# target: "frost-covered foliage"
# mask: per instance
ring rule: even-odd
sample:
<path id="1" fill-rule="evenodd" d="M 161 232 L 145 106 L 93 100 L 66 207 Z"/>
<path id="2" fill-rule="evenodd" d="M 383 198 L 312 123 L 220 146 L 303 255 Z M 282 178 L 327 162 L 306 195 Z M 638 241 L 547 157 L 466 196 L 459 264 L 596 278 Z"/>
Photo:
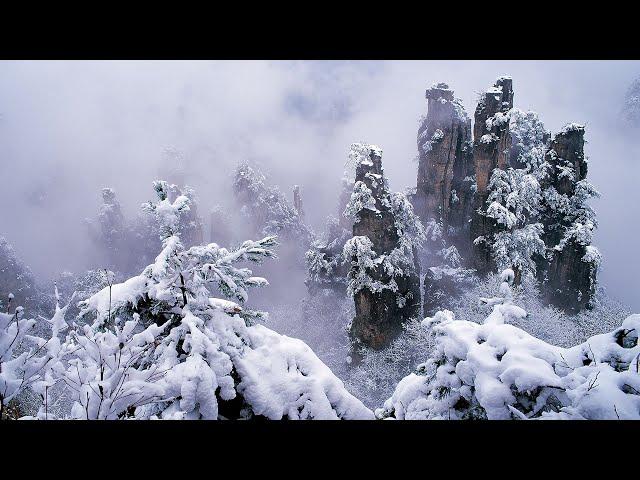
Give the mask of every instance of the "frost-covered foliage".
<path id="1" fill-rule="evenodd" d="M 513 302 L 528 311 L 527 317 L 513 320 L 513 324 L 539 339 L 551 344 L 566 347 L 581 343 L 589 337 L 616 328 L 621 319 L 631 314 L 628 308 L 610 297 L 604 288 L 598 288 L 593 299 L 593 309 L 581 311 L 577 314 L 571 314 L 549 304 L 541 294 L 538 280 L 531 278 L 523 278 L 520 284 L 512 287 Z M 479 303 L 478 298 L 489 298 L 502 296 L 499 290 L 502 281 L 499 274 L 493 273 L 481 278 L 473 277 L 464 290 L 447 304 L 447 308 L 454 313 L 456 317 L 482 324 L 488 313 L 488 305 Z"/>
<path id="2" fill-rule="evenodd" d="M 367 209 L 373 212 L 380 212 L 376 207 L 376 203 L 371 190 L 367 186 L 363 181 L 357 181 L 354 185 L 352 194 L 349 202 L 344 212 L 345 216 L 353 218 L 356 223 L 360 220 L 358 215 L 363 209 Z"/>
<path id="3" fill-rule="evenodd" d="M 503 297 L 483 299 L 481 303 L 493 306 L 492 313 L 481 323 L 455 319 L 453 312 L 443 310 L 422 323 L 435 334 L 435 348 L 428 360 L 400 382 L 394 393 L 375 414 L 380 418 L 415 419 L 526 419 L 533 418 L 554 419 L 640 419 L 640 388 L 638 332 L 640 328 L 640 315 L 629 316 L 622 325 L 611 332 L 594 336 L 572 348 L 556 347 L 536 338 L 510 323 L 527 317 L 525 311 L 513 304 L 513 297 L 507 284 L 513 279 L 513 272 L 504 271 L 500 288 Z"/>
<path id="4" fill-rule="evenodd" d="M 349 204 L 354 187 L 354 177 L 355 173 L 351 165 L 352 157 L 350 156 L 345 165 L 345 169 L 341 180 L 342 186 L 338 202 L 337 217 L 331 215 L 327 217 L 325 230 L 320 238 L 314 240 L 310 248 L 305 254 L 305 260 L 307 268 L 307 277 L 305 283 L 310 291 L 314 292 L 319 288 L 331 288 L 344 291 L 346 282 L 347 269 L 344 262 L 343 253 L 344 244 L 353 235 L 353 219 L 344 215 L 345 210 Z"/>
<path id="5" fill-rule="evenodd" d="M 562 250 L 566 244 L 572 240 L 581 245 L 586 246 L 591 244 L 595 230 L 598 224 L 596 214 L 588 202 L 590 199 L 599 197 L 599 193 L 586 179 L 576 183 L 573 195 L 561 194 L 552 185 L 545 189 L 543 193 L 547 208 L 544 216 L 551 221 L 556 220 L 548 226 L 551 231 L 558 231 L 561 235 L 559 243 L 553 249 Z"/>
<path id="6" fill-rule="evenodd" d="M 439 143 L 444 139 L 444 134 L 442 130 L 436 129 L 430 139 L 424 140 L 420 147 L 425 154 L 433 150 L 434 146 Z M 423 130 L 421 135 L 419 135 L 418 140 L 423 140 L 426 135 L 427 129 Z"/>
<path id="7" fill-rule="evenodd" d="M 0 313 L 0 418 L 6 418 L 8 404 L 19 395 L 29 389 L 39 396 L 42 401 L 38 416 L 42 418 L 53 418 L 48 415 L 48 389 L 55 384 L 54 375 L 54 369 L 59 366 L 59 359 L 65 345 L 60 341 L 59 335 L 67 329 L 65 317 L 69 304 L 63 307 L 59 305 L 59 294 L 56 287 L 55 292 L 56 302 L 55 313 L 51 318 L 46 320 L 49 325 L 48 340 L 35 334 L 36 320 L 24 318 L 24 309 L 21 305 L 16 307 L 14 313 Z"/>
<path id="8" fill-rule="evenodd" d="M 86 220 L 90 236 L 96 248 L 98 255 L 95 261 L 111 270 L 128 276 L 133 274 L 152 262 L 160 246 L 158 239 L 160 226 L 154 214 L 146 208 L 148 204 L 144 204 L 141 211 L 135 218 L 128 220 L 124 218 L 114 190 L 110 188 L 103 188 L 102 193 L 103 203 L 100 208 L 97 220 Z M 188 247 L 194 245 L 202 243 L 203 233 L 203 226 L 197 210 L 197 199 L 194 189 L 188 186 L 182 187 L 164 182 L 165 195 L 172 201 L 180 197 L 189 198 L 189 209 L 184 211 L 179 220 L 179 228 L 183 243 Z"/>
<path id="9" fill-rule="evenodd" d="M 257 168 L 246 163 L 241 163 L 234 172 L 233 186 L 235 197 L 240 207 L 240 214 L 246 217 L 251 222 L 255 234 L 264 235 L 277 235 L 284 240 L 293 240 L 301 242 L 306 246 L 311 242 L 312 235 L 309 229 L 304 223 L 298 212 L 282 193 L 277 186 L 268 186 L 266 177 Z"/>
<path id="10" fill-rule="evenodd" d="M 343 290 L 346 283 L 346 271 L 343 266 L 344 262 L 343 253 L 344 244 L 352 237 L 352 231 L 343 227 L 335 217 L 329 217 L 327 224 L 327 239 L 317 240 L 312 243 L 311 247 L 305 254 L 305 258 L 307 269 L 307 277 L 306 284 L 311 285 L 332 287 L 334 285 L 340 285 Z"/>
<path id="11" fill-rule="evenodd" d="M 203 223 L 198 213 L 198 198 L 195 190 L 186 184 L 183 188 L 173 185 L 168 185 L 170 199 L 176 199 L 183 196 L 189 199 L 189 209 L 181 215 L 180 222 L 180 236 L 183 243 L 186 247 L 202 244 L 204 235 L 203 230 Z"/>
<path id="12" fill-rule="evenodd" d="M 530 173 L 535 175 L 543 162 L 550 134 L 545 128 L 537 113 L 532 111 L 525 112 L 514 107 L 509 113 L 509 130 L 512 143 L 510 155 L 510 162 L 513 167 L 525 169 Z"/>
<path id="13" fill-rule="evenodd" d="M 86 299 L 108 286 L 110 284 L 123 282 L 124 278 L 120 272 L 114 272 L 103 269 L 97 269 L 95 270 L 88 270 L 81 274 L 76 274 L 67 271 L 60 274 L 57 278 L 55 283 L 59 291 L 60 297 L 70 302 L 68 313 L 69 318 L 75 318 L 81 312 L 76 303 L 70 301 L 74 294 L 76 299 Z"/>
<path id="14" fill-rule="evenodd" d="M 403 277 L 413 272 L 415 268 L 414 245 L 419 245 L 425 238 L 424 229 L 419 220 L 413 213 L 410 203 L 406 199 L 403 194 L 396 194 L 402 196 L 403 200 L 396 205 L 400 210 L 405 208 L 409 210 L 402 210 L 396 218 L 396 228 L 400 236 L 399 245 L 388 254 L 379 254 L 375 251 L 372 241 L 366 236 L 354 236 L 345 243 L 342 255 L 344 261 L 350 261 L 351 268 L 348 273 L 347 293 L 352 296 L 361 290 L 365 288 L 374 293 L 387 289 L 394 292 L 398 291 L 397 277 Z M 372 272 L 383 272 L 384 280 L 380 278 Z"/>
<path id="15" fill-rule="evenodd" d="M 367 236 L 354 236 L 345 243 L 342 256 L 345 261 L 350 261 L 347 290 L 349 295 L 354 295 L 365 288 L 374 293 L 387 289 L 397 293 L 399 287 L 395 279 L 413 274 L 415 267 L 414 249 L 426 241 L 426 231 L 405 194 L 398 192 L 391 194 L 381 173 L 366 172 L 365 177 L 366 181 L 356 181 L 350 200 L 343 214 L 357 223 L 361 221 L 365 210 L 375 214 L 382 223 L 384 217 L 390 215 L 393 220 L 393 227 L 398 238 L 397 245 L 388 252 L 376 251 L 373 241 Z M 351 146 L 349 157 L 359 164 L 373 167 L 370 152 L 381 152 L 378 146 L 356 143 Z"/>
<path id="16" fill-rule="evenodd" d="M 158 382 L 166 372 L 162 371 L 157 364 L 147 362 L 146 355 L 152 352 L 160 335 L 167 326 L 169 322 L 159 326 L 153 323 L 138 333 L 134 333 L 139 323 L 139 315 L 135 314 L 133 320 L 126 321 L 123 325 L 101 331 L 88 325 L 72 331 L 65 345 L 66 368 L 61 376 L 73 403 L 70 413 L 70 418 L 92 420 L 100 419 L 111 420 L 134 416 L 135 408 L 164 398 L 165 393 Z"/>
<path id="17" fill-rule="evenodd" d="M 494 260 L 499 269 L 512 268 L 521 275 L 528 276 L 535 276 L 536 270 L 535 255 L 544 256 L 545 250 L 545 245 L 542 239 L 543 227 L 541 223 L 530 223 L 532 216 L 536 215 L 540 199 L 540 188 L 536 179 L 522 170 L 508 169 L 507 171 L 500 169 L 494 169 L 489 185 L 490 194 L 487 201 L 488 205 L 485 215 L 495 221 L 496 228 L 489 238 L 483 236 L 474 239 L 474 243 L 484 242 L 488 244 Z"/>

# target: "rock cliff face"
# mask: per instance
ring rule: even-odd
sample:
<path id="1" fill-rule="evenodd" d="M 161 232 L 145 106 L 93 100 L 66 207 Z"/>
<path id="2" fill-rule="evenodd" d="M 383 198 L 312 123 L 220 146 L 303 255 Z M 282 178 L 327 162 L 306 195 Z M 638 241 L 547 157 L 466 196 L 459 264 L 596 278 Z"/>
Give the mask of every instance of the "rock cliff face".
<path id="1" fill-rule="evenodd" d="M 474 128 L 473 158 L 476 181 L 476 190 L 474 198 L 470 230 L 472 242 L 479 237 L 487 237 L 493 232 L 495 225 L 493 220 L 478 213 L 478 209 L 484 210 L 489 193 L 488 186 L 491 175 L 495 168 L 507 169 L 509 165 L 509 152 L 511 145 L 511 139 L 509 133 L 509 118 L 507 114 L 513 106 L 513 97 L 512 80 L 508 77 L 501 77 L 483 95 L 478 104 L 475 113 Z M 475 242 L 473 249 L 473 266 L 481 273 L 487 273 L 496 267 L 491 258 L 490 251 L 485 242 Z"/>
<path id="2" fill-rule="evenodd" d="M 370 278 L 372 283 L 385 286 L 380 289 L 362 288 L 354 294 L 356 314 L 351 324 L 351 334 L 365 345 L 375 349 L 383 348 L 400 332 L 405 321 L 418 315 L 420 306 L 419 268 L 414 253 L 409 253 L 413 266 L 404 265 L 403 273 L 390 275 L 383 263 L 374 262 L 374 266 L 366 268 L 364 274 Z M 369 189 L 375 202 L 370 208 L 363 208 L 357 213 L 353 228 L 353 237 L 367 237 L 371 243 L 371 250 L 375 253 L 377 261 L 385 258 L 390 262 L 395 262 L 394 255 L 403 255 L 401 241 L 396 225 L 396 220 L 391 207 L 390 195 L 384 177 L 380 151 L 372 148 L 369 153 L 369 159 L 358 164 L 356 170 L 356 187 L 360 181 Z M 393 288 L 388 287 L 395 284 Z"/>
<path id="3" fill-rule="evenodd" d="M 538 272 L 548 299 L 552 304 L 570 311 L 578 311 L 589 306 L 595 291 L 597 269 L 599 262 L 599 253 L 590 243 L 595 224 L 594 214 L 585 203 L 586 197 L 591 196 L 589 185 L 585 183 L 588 169 L 584 153 L 584 127 L 576 124 L 570 124 L 554 137 L 544 159 L 550 167 L 543 183 L 543 187 L 547 193 L 542 219 L 545 229 L 543 238 L 547 247 L 549 258 L 539 265 Z"/>
<path id="4" fill-rule="evenodd" d="M 417 140 L 419 161 L 416 192 L 412 199 L 417 214 L 425 224 L 431 219 L 442 222 L 445 232 L 448 236 L 455 237 L 466 228 L 472 202 L 471 179 L 473 172 L 471 141 L 471 122 L 459 101 L 454 98 L 454 92 L 444 83 L 438 83 L 426 91 L 426 97 L 428 104 L 428 113 L 419 127 Z"/>

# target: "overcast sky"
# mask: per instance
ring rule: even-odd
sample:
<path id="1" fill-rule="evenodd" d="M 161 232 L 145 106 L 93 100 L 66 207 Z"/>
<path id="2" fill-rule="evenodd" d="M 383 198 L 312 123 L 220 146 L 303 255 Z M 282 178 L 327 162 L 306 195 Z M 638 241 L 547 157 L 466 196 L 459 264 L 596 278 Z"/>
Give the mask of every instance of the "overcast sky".
<path id="1" fill-rule="evenodd" d="M 0 231 L 43 279 L 63 269 L 75 271 L 85 268 L 89 245 L 82 218 L 95 216 L 100 200 L 100 187 L 114 187 L 127 213 L 133 215 L 139 204 L 154 197 L 150 182 L 162 171 L 162 150 L 170 145 L 184 152 L 188 173 L 187 182 L 197 189 L 203 214 L 230 194 L 230 173 L 240 160 L 258 161 L 269 175 L 289 196 L 293 184 L 302 185 L 306 211 L 317 231 L 322 228 L 325 216 L 336 211 L 336 197 L 349 145 L 356 140 L 376 143 L 383 149 L 383 164 L 393 190 L 415 186 L 418 118 L 426 112 L 425 89 L 436 81 L 448 82 L 472 117 L 478 92 L 485 90 L 500 74 L 513 76 L 516 108 L 538 111 L 547 128 L 555 132 L 567 122 L 585 123 L 590 180 L 603 194 L 594 204 L 601 224 L 595 241 L 605 257 L 600 278 L 611 294 L 640 311 L 640 140 L 640 130 L 623 125 L 620 115 L 624 95 L 632 80 L 640 75 L 640 62 L 587 61 L 388 61 L 346 62 L 153 61 L 5 61 L 0 63 Z"/>

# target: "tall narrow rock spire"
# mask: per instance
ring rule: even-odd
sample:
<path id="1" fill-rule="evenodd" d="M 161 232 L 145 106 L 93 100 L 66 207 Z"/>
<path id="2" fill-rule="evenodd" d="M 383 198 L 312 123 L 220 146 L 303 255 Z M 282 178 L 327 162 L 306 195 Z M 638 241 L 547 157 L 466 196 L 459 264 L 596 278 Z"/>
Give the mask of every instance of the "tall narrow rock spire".
<path id="1" fill-rule="evenodd" d="M 449 231 L 450 226 L 455 232 L 466 227 L 466 220 L 471 202 L 470 178 L 473 173 L 473 169 L 470 144 L 471 136 L 471 122 L 459 101 L 454 98 L 454 93 L 446 83 L 438 83 L 427 89 L 425 95 L 428 105 L 428 111 L 418 130 L 418 171 L 416 193 L 413 200 L 417 212 L 424 224 L 433 219 L 446 226 L 445 231 Z"/>
<path id="2" fill-rule="evenodd" d="M 355 300 L 355 316 L 351 325 L 351 335 L 365 345 L 375 349 L 383 348 L 401 331 L 403 322 L 418 315 L 420 307 L 419 269 L 412 242 L 408 236 L 407 227 L 414 228 L 420 224 L 404 194 L 390 194 L 382 167 L 382 151 L 373 145 L 356 144 L 352 147 L 361 151 L 361 159 L 357 165 L 354 190 L 346 211 L 354 217 L 353 236 L 345 245 L 345 258 L 350 260 L 349 289 Z"/>
<path id="3" fill-rule="evenodd" d="M 493 219 L 487 217 L 484 212 L 489 194 L 488 187 L 492 172 L 496 168 L 507 169 L 509 165 L 509 152 L 511 144 L 511 139 L 509 133 L 509 111 L 513 106 L 513 96 L 512 79 L 508 77 L 500 77 L 481 97 L 475 112 L 473 154 L 473 159 L 476 178 L 476 188 L 471 219 L 471 240 L 474 244 L 473 265 L 481 273 L 487 273 L 494 268 L 489 247 L 483 239 L 488 238 L 495 228 Z"/>
<path id="4" fill-rule="evenodd" d="M 545 157 L 548 172 L 542 183 L 545 193 L 545 199 L 542 219 L 545 230 L 544 238 L 549 258 L 539 269 L 539 275 L 543 281 L 544 289 L 550 302 L 559 307 L 573 312 L 590 307 L 595 290 L 597 269 L 600 261 L 599 251 L 590 244 L 597 224 L 595 213 L 587 204 L 587 199 L 599 195 L 586 180 L 588 167 L 584 153 L 584 126 L 576 124 L 568 124 L 553 139 Z"/>

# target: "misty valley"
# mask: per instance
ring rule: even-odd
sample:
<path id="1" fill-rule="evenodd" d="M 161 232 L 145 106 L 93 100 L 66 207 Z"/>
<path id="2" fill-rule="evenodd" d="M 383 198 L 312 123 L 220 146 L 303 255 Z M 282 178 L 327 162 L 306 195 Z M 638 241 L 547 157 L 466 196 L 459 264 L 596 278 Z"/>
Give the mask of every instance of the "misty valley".
<path id="1" fill-rule="evenodd" d="M 152 171 L 155 179 L 123 191 L 108 184 L 92 191 L 100 206 L 89 218 L 78 217 L 74 242 L 86 242 L 88 253 L 72 252 L 81 267 L 72 272 L 58 268 L 60 259 L 51 254 L 52 278 L 32 268 L 9 237 L 16 225 L 6 213 L 0 234 L 0 413 L 3 420 L 152 420 L 580 420 L 640 420 L 640 318 L 601 278 L 608 258 L 596 248 L 599 219 L 592 202 L 613 192 L 615 185 L 593 185 L 591 163 L 605 161 L 590 154 L 590 125 L 563 118 L 561 129 L 547 130 L 539 113 L 514 107 L 519 77 L 497 76 L 473 98 L 474 111 L 470 113 L 449 83 L 437 82 L 426 88 L 417 129 L 410 132 L 415 159 L 394 157 L 373 137 L 342 142 L 341 174 L 297 184 L 279 180 L 268 162 L 248 156 L 229 168 L 213 155 L 206 168 L 190 171 L 183 149 L 164 146 L 160 168 Z M 631 129 L 640 124 L 640 81 L 630 87 L 621 114 Z M 191 183 L 193 177 L 212 177 L 228 190 L 218 196 Z M 48 188 L 29 183 L 28 201 L 46 210 Z M 413 180 L 401 192 L 390 188 L 389 167 Z M 309 118 L 312 107 L 295 97 L 286 108 Z M 57 231 L 43 228 L 33 243 L 48 243 Z M 347 102 L 329 121 L 339 124 L 350 112 Z M 84 204 L 94 200 L 78 193 L 72 203 Z M 627 208 L 638 218 L 638 203 L 630 202 Z M 310 161 L 301 150 L 298 163 Z M 148 199 L 142 205 L 132 191 Z"/>

